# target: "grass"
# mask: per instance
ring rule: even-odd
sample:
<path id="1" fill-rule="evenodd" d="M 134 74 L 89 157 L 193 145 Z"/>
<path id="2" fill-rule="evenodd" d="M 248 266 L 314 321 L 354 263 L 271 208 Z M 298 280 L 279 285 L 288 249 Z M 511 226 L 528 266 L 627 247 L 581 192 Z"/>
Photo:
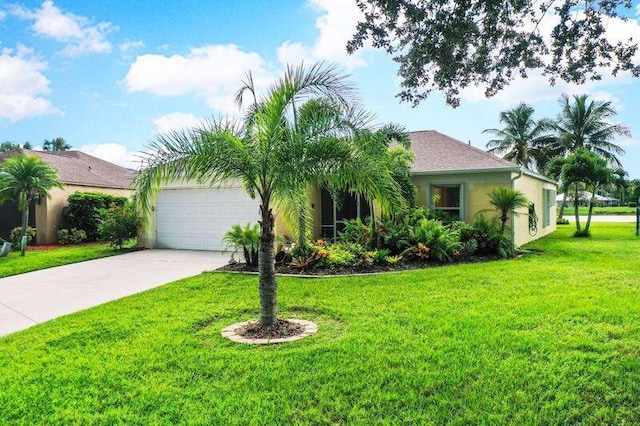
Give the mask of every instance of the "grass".
<path id="1" fill-rule="evenodd" d="M 592 215 L 636 215 L 636 207 L 618 206 L 613 207 L 594 207 Z M 574 206 L 566 206 L 564 212 L 564 216 L 567 217 L 574 215 Z M 579 215 L 587 216 L 588 212 L 588 207 L 582 205 L 579 209 Z"/>
<path id="2" fill-rule="evenodd" d="M 108 243 L 97 243 L 78 246 L 64 247 L 57 249 L 27 251 L 24 257 L 21 257 L 19 252 L 12 252 L 6 257 L 0 259 L 0 278 L 43 269 L 58 266 L 111 256 L 119 253 L 108 247 Z"/>
<path id="3" fill-rule="evenodd" d="M 0 423 L 13 424 L 368 424 L 640 424 L 640 238 L 635 237 L 632 224 L 594 224 L 592 239 L 571 239 L 572 228 L 565 228 L 528 246 L 541 252 L 515 260 L 452 266 L 393 274 L 351 278 L 315 279 L 279 278 L 280 315 L 314 320 L 319 326 L 318 334 L 298 342 L 279 346 L 257 347 L 233 343 L 220 337 L 220 330 L 231 323 L 256 317 L 258 288 L 255 276 L 207 273 L 46 323 L 0 340 Z"/>

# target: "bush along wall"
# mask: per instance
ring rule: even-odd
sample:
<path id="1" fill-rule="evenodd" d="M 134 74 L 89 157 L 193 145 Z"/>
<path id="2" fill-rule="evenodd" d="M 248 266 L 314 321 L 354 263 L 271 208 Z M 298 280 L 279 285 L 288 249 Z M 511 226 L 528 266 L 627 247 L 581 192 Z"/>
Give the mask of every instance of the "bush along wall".
<path id="1" fill-rule="evenodd" d="M 77 192 L 69 196 L 68 201 L 68 205 L 65 209 L 65 214 L 69 228 L 74 228 L 85 231 L 87 241 L 96 241 L 99 236 L 100 211 L 114 206 L 123 207 L 127 201 L 127 197 L 116 196 L 95 192 Z"/>

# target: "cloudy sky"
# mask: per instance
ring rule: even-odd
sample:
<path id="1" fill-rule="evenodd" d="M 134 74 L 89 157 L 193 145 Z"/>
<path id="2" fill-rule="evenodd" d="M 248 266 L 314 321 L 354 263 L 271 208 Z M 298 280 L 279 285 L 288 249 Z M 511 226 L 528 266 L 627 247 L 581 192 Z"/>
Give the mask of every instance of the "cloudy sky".
<path id="1" fill-rule="evenodd" d="M 75 148 L 126 166 L 136 167 L 131 161 L 155 133 L 196 124 L 203 118 L 237 113 L 231 98 L 246 71 L 251 69 L 258 82 L 268 82 L 282 71 L 285 64 L 319 60 L 336 62 L 357 83 L 363 103 L 376 114 L 378 123 L 397 122 L 412 130 L 434 129 L 482 148 L 489 138 L 482 130 L 499 126 L 498 113 L 523 101 L 534 105 L 538 118 L 555 116 L 558 112 L 558 98 L 563 94 L 587 93 L 596 99 L 611 101 L 619 111 L 618 120 L 630 127 L 633 136 L 616 141 L 628 152 L 622 159 L 632 178 L 640 178 L 640 80 L 627 76 L 611 77 L 580 87 L 560 83 L 553 87 L 537 75 L 513 84 L 494 98 L 484 99 L 481 89 L 464 91 L 460 108 L 446 107 L 442 96 L 436 94 L 416 108 L 397 101 L 398 83 L 395 64 L 382 52 L 365 49 L 352 56 L 346 54 L 344 47 L 355 27 L 359 13 L 351 0 L 286 0 L 272 1 L 242 0 L 226 1 L 204 0 L 154 2 L 145 0 L 103 1 L 72 0 L 8 2 L 0 1 L 0 141 L 30 142 L 37 147 L 46 139 L 62 136 Z M 636 15 L 626 22 L 609 20 L 612 40 L 640 35 L 640 5 L 635 4 Z"/>

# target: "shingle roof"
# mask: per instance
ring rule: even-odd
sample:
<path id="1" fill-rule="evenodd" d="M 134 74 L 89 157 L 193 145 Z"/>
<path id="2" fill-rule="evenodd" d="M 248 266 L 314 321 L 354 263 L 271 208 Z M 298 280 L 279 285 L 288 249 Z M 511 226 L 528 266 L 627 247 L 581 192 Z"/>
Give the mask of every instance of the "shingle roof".
<path id="1" fill-rule="evenodd" d="M 57 170 L 60 180 L 66 184 L 73 184 L 85 186 L 90 186 L 110 188 L 129 188 L 134 172 L 131 170 L 103 160 L 92 156 L 83 152 L 74 150 L 68 151 L 36 151 L 24 149 L 17 149 L 0 154 L 0 161 L 13 156 L 19 153 L 26 155 L 35 155 Z"/>
<path id="2" fill-rule="evenodd" d="M 519 166 L 511 162 L 434 130 L 409 132 L 412 148 L 415 158 L 412 168 L 412 172 L 454 171 L 498 169 L 505 169 L 520 170 Z"/>

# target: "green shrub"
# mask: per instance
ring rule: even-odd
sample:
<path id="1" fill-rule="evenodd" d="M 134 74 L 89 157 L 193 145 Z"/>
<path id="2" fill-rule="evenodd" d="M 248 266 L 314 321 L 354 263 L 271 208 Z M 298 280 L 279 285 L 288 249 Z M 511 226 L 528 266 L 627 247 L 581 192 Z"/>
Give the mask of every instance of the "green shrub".
<path id="1" fill-rule="evenodd" d="M 583 229 L 582 230 L 576 231 L 574 232 L 573 236 L 577 238 L 587 238 L 591 237 L 591 234 L 589 230 Z"/>
<path id="2" fill-rule="evenodd" d="M 248 223 L 244 228 L 238 224 L 233 225 L 230 231 L 228 231 L 225 235 L 222 241 L 226 243 L 226 248 L 232 247 L 235 250 L 242 250 L 245 260 L 248 265 L 254 266 L 258 266 L 258 252 L 260 235 L 259 226 L 258 224 L 250 225 L 252 224 Z"/>
<path id="3" fill-rule="evenodd" d="M 491 220 L 486 219 L 483 215 L 478 215 L 475 220 L 473 226 L 475 230 L 474 237 L 478 243 L 477 253 L 482 255 L 495 256 L 502 258 L 514 257 L 516 250 L 515 245 L 510 237 L 502 233 L 501 226 L 497 219 Z"/>
<path id="4" fill-rule="evenodd" d="M 337 244 L 328 247 L 328 254 L 325 261 L 326 261 L 327 266 L 331 267 L 336 266 L 354 266 L 356 259 L 356 255 L 352 252 L 347 249 Z"/>
<path id="5" fill-rule="evenodd" d="M 410 247 L 414 246 L 416 243 L 414 232 L 414 228 L 409 217 L 405 217 L 402 221 L 387 221 L 379 228 L 379 235 L 380 247 L 388 249 L 394 254 L 398 254 Z"/>
<path id="6" fill-rule="evenodd" d="M 359 244 L 365 247 L 371 247 L 372 243 L 371 227 L 363 222 L 359 217 L 355 219 L 347 220 L 344 224 L 345 226 L 344 230 L 338 234 L 338 241 L 345 243 L 352 243 Z"/>
<path id="7" fill-rule="evenodd" d="M 85 231 L 74 228 L 71 229 L 60 229 L 57 234 L 58 234 L 58 243 L 62 245 L 73 244 L 77 244 L 87 239 L 87 235 Z"/>
<path id="8" fill-rule="evenodd" d="M 389 256 L 385 258 L 386 262 L 391 266 L 394 267 L 398 265 L 403 259 L 404 258 L 400 255 L 396 255 L 392 256 Z"/>
<path id="9" fill-rule="evenodd" d="M 137 237 L 138 230 L 140 226 L 140 221 L 135 208 L 131 202 L 127 202 L 122 206 L 115 204 L 108 209 L 102 209 L 98 211 L 100 222 L 98 226 L 99 238 L 103 241 L 109 241 L 112 247 L 117 249 L 121 249 L 127 241 L 131 240 Z"/>
<path id="10" fill-rule="evenodd" d="M 9 241 L 11 242 L 13 249 L 19 250 L 21 246 L 21 239 L 22 227 L 17 227 L 12 229 L 9 236 Z M 29 246 L 36 236 L 36 229 L 32 227 L 29 226 L 26 228 L 27 244 Z"/>
<path id="11" fill-rule="evenodd" d="M 419 244 L 422 244 L 430 249 L 430 256 L 440 261 L 451 261 L 458 256 L 461 248 L 460 237 L 457 232 L 445 227 L 441 221 L 437 220 L 422 219 L 416 227 L 415 232 L 416 239 Z"/>
<path id="12" fill-rule="evenodd" d="M 65 214 L 69 228 L 73 228 L 85 230 L 88 241 L 96 241 L 100 235 L 99 231 L 100 219 L 100 210 L 108 209 L 113 205 L 122 207 L 127 201 L 126 197 L 115 196 L 96 192 L 77 192 L 72 194 L 68 198 L 68 205 L 65 209 Z"/>
<path id="13" fill-rule="evenodd" d="M 567 225 L 569 224 L 569 220 L 565 218 L 556 218 L 556 224 L 559 225 Z"/>

